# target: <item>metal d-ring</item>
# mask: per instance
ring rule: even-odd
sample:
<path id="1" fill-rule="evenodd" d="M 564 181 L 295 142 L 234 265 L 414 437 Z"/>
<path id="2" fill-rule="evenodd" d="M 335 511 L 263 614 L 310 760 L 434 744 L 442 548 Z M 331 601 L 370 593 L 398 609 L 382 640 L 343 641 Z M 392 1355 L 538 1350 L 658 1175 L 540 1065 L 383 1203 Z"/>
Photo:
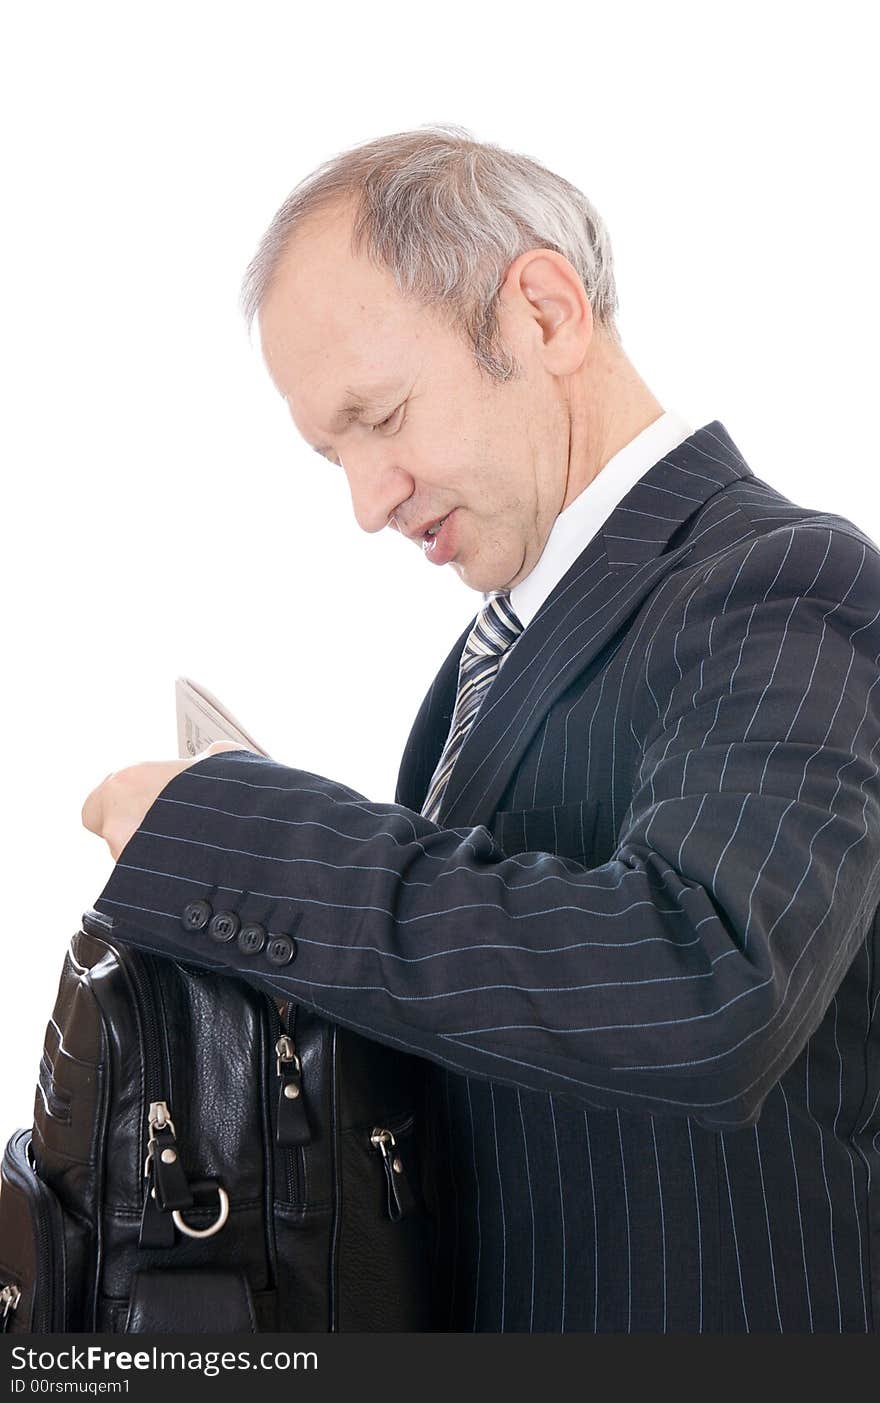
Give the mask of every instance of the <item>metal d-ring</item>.
<path id="1" fill-rule="evenodd" d="M 173 1222 L 180 1231 L 191 1238 L 207 1238 L 215 1234 L 224 1226 L 229 1214 L 229 1197 L 222 1185 L 218 1184 L 217 1189 L 220 1207 L 217 1219 L 208 1228 L 200 1230 L 188 1226 L 184 1221 L 180 1210 L 172 1210 L 172 1216 Z"/>

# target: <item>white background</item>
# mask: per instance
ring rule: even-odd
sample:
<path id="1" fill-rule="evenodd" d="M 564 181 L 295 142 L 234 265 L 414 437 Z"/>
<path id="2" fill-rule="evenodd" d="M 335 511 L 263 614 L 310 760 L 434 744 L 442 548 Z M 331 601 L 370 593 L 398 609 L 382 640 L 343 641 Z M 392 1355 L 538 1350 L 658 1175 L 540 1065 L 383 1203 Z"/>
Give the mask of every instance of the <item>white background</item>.
<path id="1" fill-rule="evenodd" d="M 84 797 L 111 769 L 176 755 L 173 678 L 185 672 L 216 692 L 275 759 L 339 779 L 375 799 L 393 798 L 397 765 L 412 719 L 436 669 L 481 601 L 449 570 L 435 571 L 395 532 L 364 536 L 354 523 L 343 478 L 301 444 L 246 335 L 236 302 L 241 274 L 274 210 L 307 171 L 342 148 L 382 134 L 443 120 L 544 162 L 584 189 L 608 222 L 614 247 L 625 349 L 662 403 L 698 426 L 720 418 L 755 473 L 800 503 L 843 514 L 880 541 L 876 406 L 877 277 L 875 48 L 866 31 L 869 4 L 560 4 L 517 9 L 508 3 L 381 4 L 209 3 L 98 4 L 9 6 L 0 30 L 0 128 L 3 138 L 0 234 L 3 677 L 2 694 L 2 979 L 0 983 L 0 1140 L 31 1119 L 39 1054 L 67 942 L 113 867 L 106 844 L 80 826 Z"/>

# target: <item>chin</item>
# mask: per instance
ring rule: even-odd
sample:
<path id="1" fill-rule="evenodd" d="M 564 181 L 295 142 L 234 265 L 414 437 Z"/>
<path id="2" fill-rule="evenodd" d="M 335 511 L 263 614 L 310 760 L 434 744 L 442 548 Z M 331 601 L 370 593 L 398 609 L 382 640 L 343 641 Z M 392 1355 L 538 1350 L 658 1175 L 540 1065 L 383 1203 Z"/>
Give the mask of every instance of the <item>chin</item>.
<path id="1" fill-rule="evenodd" d="M 495 592 L 511 588 L 513 580 L 523 575 L 524 560 L 520 559 L 518 566 L 513 562 L 474 561 L 470 562 L 453 559 L 450 564 L 464 584 L 473 590 L 485 593 Z"/>
<path id="2" fill-rule="evenodd" d="M 512 540 L 506 543 L 498 535 L 494 541 L 494 550 L 490 553 L 486 550 L 463 550 L 462 554 L 449 562 L 461 581 L 470 589 L 477 589 L 485 595 L 503 589 L 511 589 L 513 584 L 526 574 L 526 545 Z"/>

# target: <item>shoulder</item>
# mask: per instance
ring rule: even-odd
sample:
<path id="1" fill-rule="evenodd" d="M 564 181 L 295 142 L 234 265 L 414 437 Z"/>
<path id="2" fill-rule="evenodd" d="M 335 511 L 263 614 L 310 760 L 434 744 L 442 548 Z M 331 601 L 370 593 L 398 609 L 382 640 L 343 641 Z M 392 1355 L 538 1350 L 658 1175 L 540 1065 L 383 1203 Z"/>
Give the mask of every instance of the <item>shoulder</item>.
<path id="1" fill-rule="evenodd" d="M 753 474 L 728 485 L 694 518 L 686 552 L 661 585 L 664 608 L 675 598 L 683 608 L 697 604 L 710 608 L 734 586 L 739 600 L 750 594 L 753 603 L 763 602 L 765 590 L 775 597 L 786 590 L 817 597 L 836 597 L 852 577 L 854 594 L 868 603 L 874 591 L 880 590 L 880 548 L 868 533 L 846 516 L 800 505 Z"/>
<path id="2" fill-rule="evenodd" d="M 687 596 L 697 601 L 716 601 L 723 589 L 725 602 L 734 591 L 741 604 L 747 598 L 757 605 L 784 596 L 841 604 L 846 597 L 855 602 L 880 604 L 880 547 L 849 519 L 838 515 L 815 513 L 773 526 L 718 552 L 692 572 Z"/>
<path id="3" fill-rule="evenodd" d="M 747 660 L 778 659 L 773 678 L 780 682 L 779 669 L 788 670 L 796 656 L 802 661 L 811 653 L 801 645 L 812 637 L 816 653 L 839 662 L 856 652 L 865 667 L 876 669 L 880 658 L 880 550 L 870 537 L 845 517 L 818 513 L 753 534 L 689 566 L 685 562 L 665 581 L 644 655 L 647 678 L 668 677 L 674 685 L 691 671 L 702 676 L 709 661 L 720 665 L 722 656 L 737 668 L 737 679 L 743 686 L 749 673 Z"/>

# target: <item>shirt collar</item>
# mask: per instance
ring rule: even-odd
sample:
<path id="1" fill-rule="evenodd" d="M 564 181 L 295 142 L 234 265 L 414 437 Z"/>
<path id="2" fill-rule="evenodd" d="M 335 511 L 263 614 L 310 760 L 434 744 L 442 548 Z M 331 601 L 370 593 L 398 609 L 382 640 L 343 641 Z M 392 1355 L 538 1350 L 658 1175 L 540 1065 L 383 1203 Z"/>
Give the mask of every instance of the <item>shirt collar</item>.
<path id="1" fill-rule="evenodd" d="M 665 411 L 608 460 L 594 478 L 556 518 L 539 559 L 528 575 L 509 591 L 511 606 L 525 629 L 555 587 L 621 501 L 644 473 L 695 432 L 676 411 Z M 485 603 L 491 598 L 493 591 L 482 595 Z"/>

